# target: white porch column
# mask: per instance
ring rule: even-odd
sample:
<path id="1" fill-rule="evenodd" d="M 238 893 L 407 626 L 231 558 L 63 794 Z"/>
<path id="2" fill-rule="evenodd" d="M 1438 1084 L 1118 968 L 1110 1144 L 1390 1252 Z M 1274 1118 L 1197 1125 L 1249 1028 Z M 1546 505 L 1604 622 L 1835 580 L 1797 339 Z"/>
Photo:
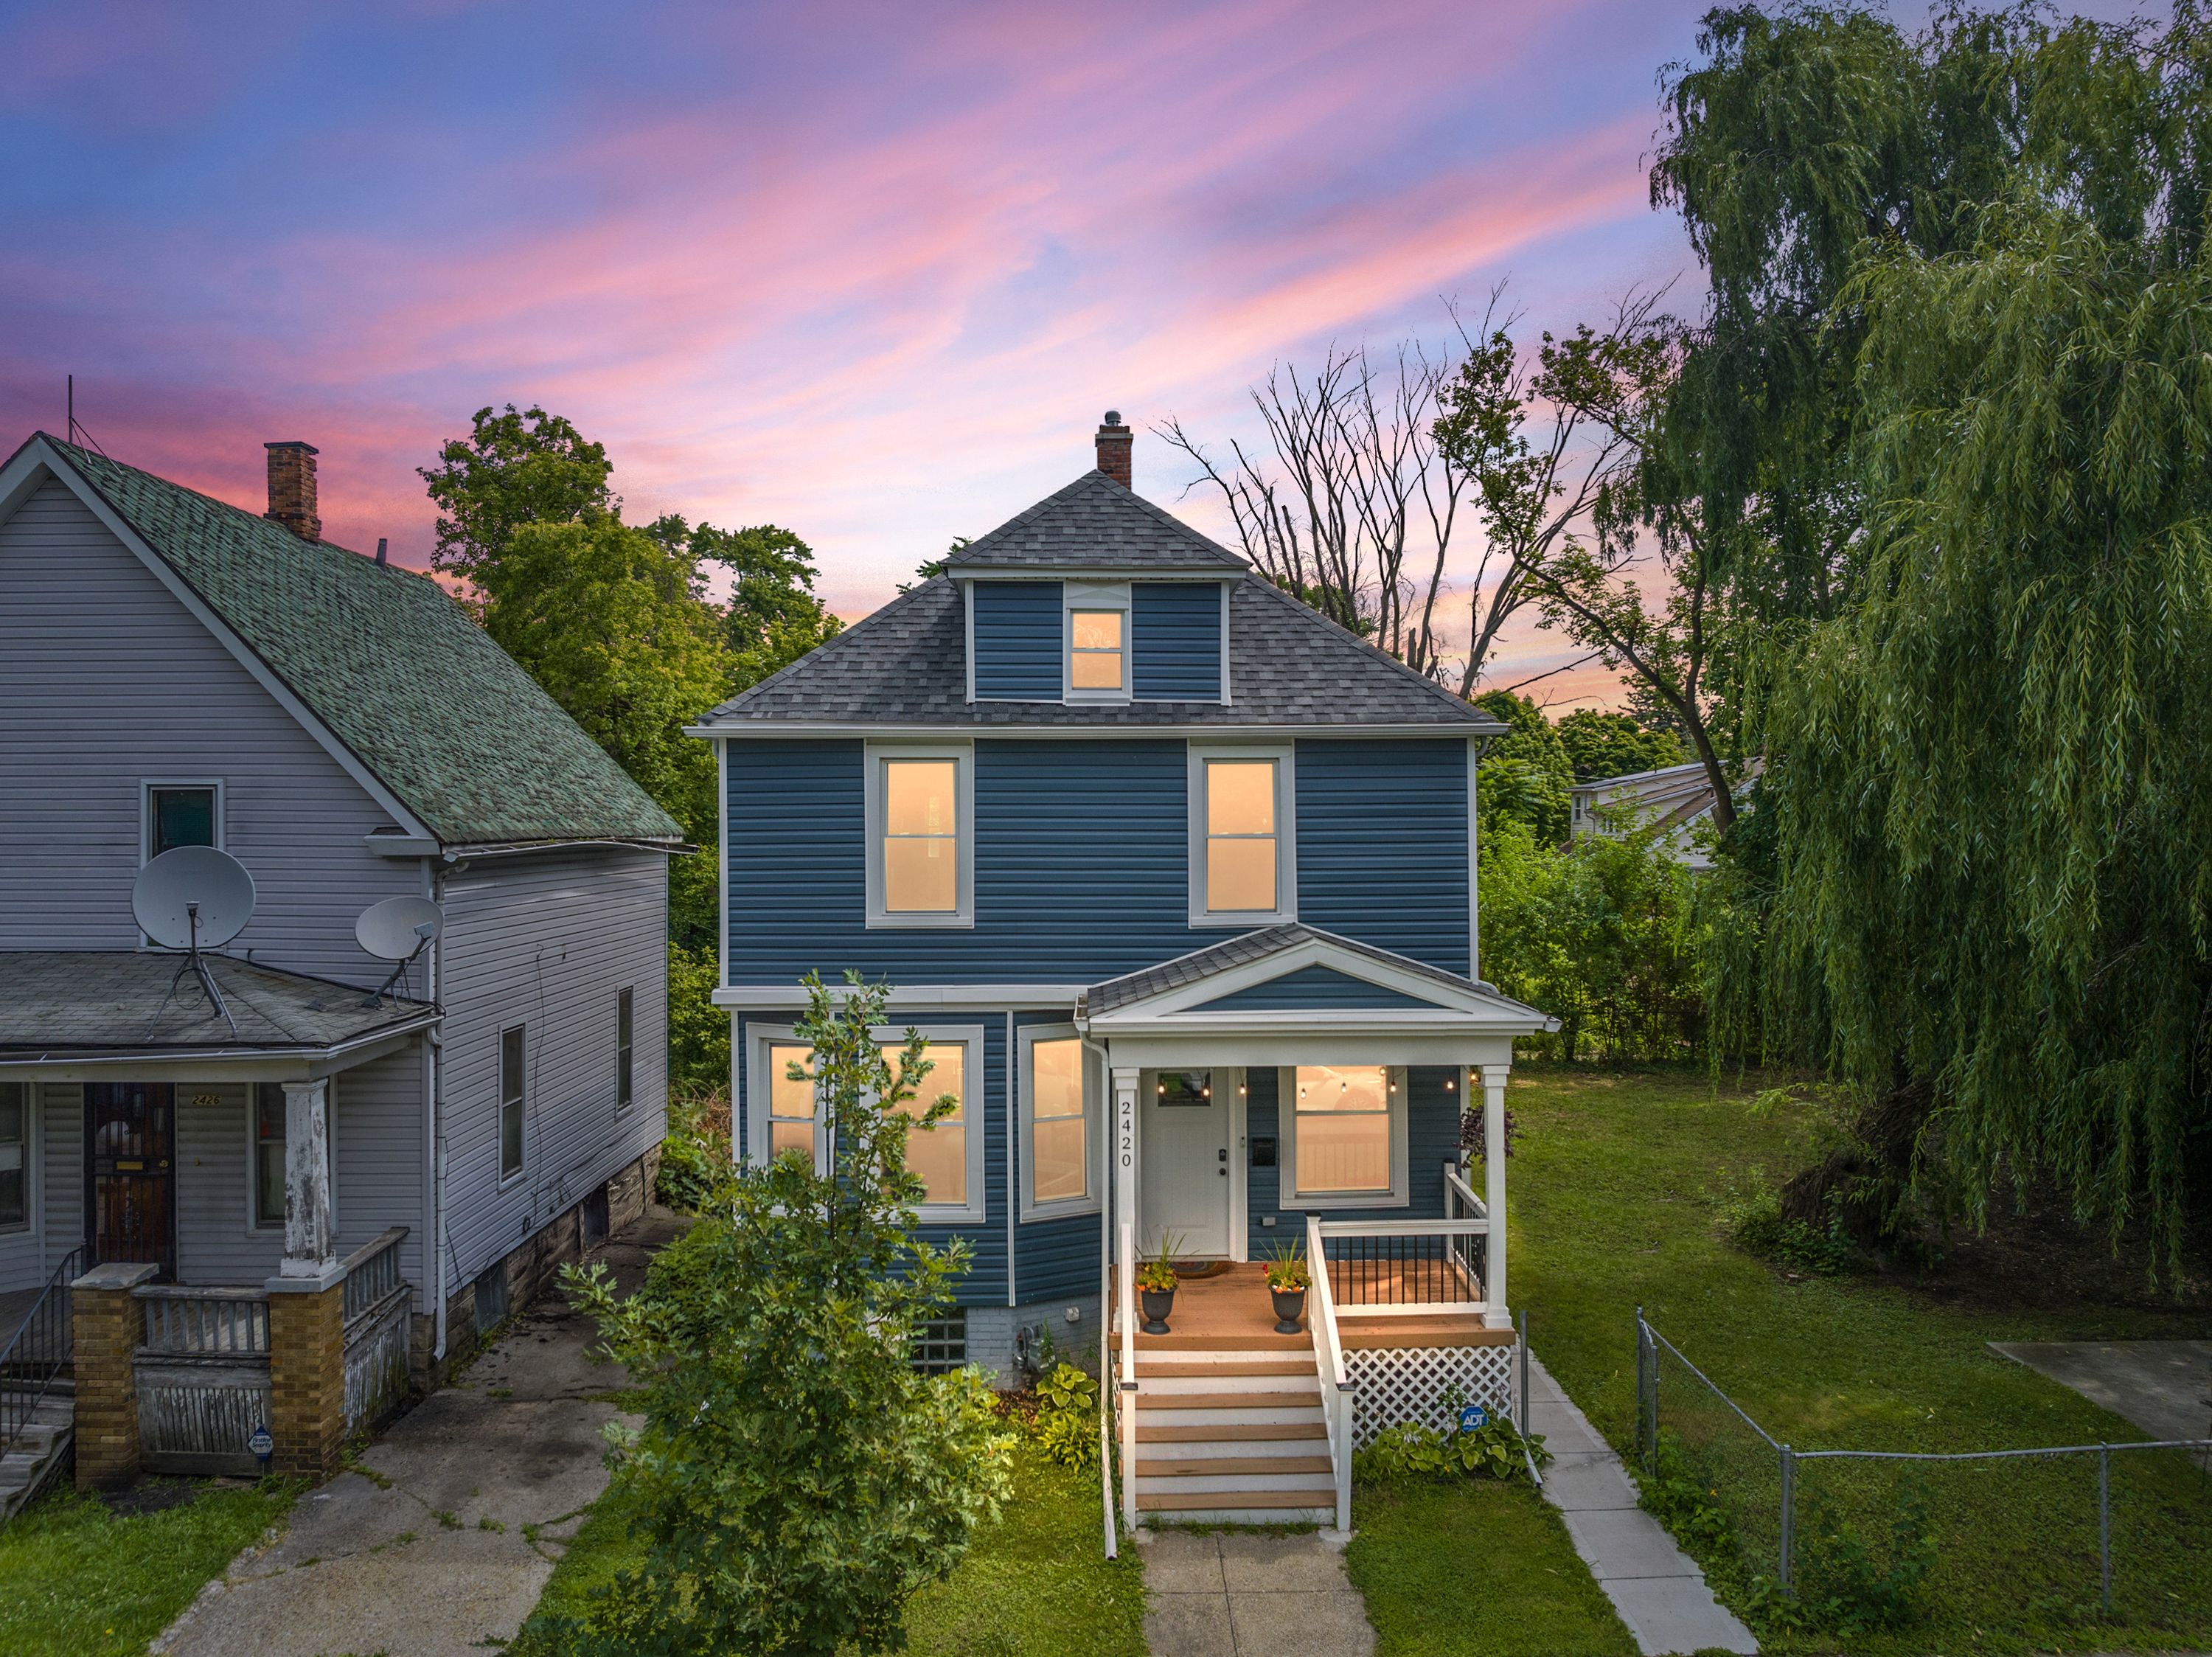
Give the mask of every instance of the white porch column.
<path id="1" fill-rule="evenodd" d="M 331 1209 L 327 1080 L 282 1082 L 286 1100 L 286 1169 L 285 1246 L 280 1276 L 313 1278 L 326 1272 L 335 1260 Z"/>
<path id="2" fill-rule="evenodd" d="M 1137 1221 L 1137 1110 L 1141 1073 L 1139 1069 L 1116 1068 L 1111 1072 L 1115 1108 L 1115 1209 L 1120 1219 L 1133 1228 Z"/>
<path id="3" fill-rule="evenodd" d="M 1491 1329 L 1506 1329 L 1513 1326 L 1507 1293 L 1506 1161 L 1505 1092 L 1510 1064 L 1484 1064 L 1480 1068 L 1484 1087 L 1486 1188 L 1484 1197 L 1487 1217 L 1485 1325 Z"/>

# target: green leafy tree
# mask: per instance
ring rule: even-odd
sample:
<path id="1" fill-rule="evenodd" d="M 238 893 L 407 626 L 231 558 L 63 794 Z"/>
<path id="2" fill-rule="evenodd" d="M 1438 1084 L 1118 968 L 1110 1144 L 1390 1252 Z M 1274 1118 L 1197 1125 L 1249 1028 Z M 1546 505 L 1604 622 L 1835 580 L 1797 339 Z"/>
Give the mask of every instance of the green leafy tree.
<path id="1" fill-rule="evenodd" d="M 733 691 L 759 682 L 837 634 L 842 623 L 824 609 L 813 588 L 817 576 L 811 547 L 795 533 L 773 524 L 726 530 L 702 521 L 694 527 L 678 515 L 664 515 L 646 531 L 672 551 L 680 551 L 702 567 L 716 563 L 732 572 L 732 594 L 723 613 Z"/>
<path id="2" fill-rule="evenodd" d="M 922 1182 L 907 1168 L 907 1140 L 953 1108 L 951 1096 L 921 1104 L 930 1065 L 919 1033 L 887 1054 L 878 1040 L 889 992 L 851 977 L 838 992 L 813 979 L 797 1038 L 811 1047 L 811 1069 L 792 1069 L 814 1085 L 830 1130 L 834 1166 L 820 1174 L 803 1151 L 724 1173 L 690 1231 L 657 1256 L 639 1295 L 622 1297 L 601 1267 L 567 1280 L 599 1325 L 608 1349 L 644 1383 L 643 1427 L 623 1449 L 617 1475 L 636 1508 L 645 1555 L 580 1616 L 538 1618 L 524 1628 L 519 1650 L 587 1657 L 648 1652 L 684 1657 L 823 1657 L 902 1648 L 905 1606 L 917 1587 L 945 1577 L 1006 1496 L 1011 1442 L 997 1424 L 979 1371 L 925 1377 L 912 1363 L 921 1321 L 945 1305 L 968 1259 L 965 1242 L 933 1246 L 915 1235 Z"/>
<path id="3" fill-rule="evenodd" d="M 503 554 L 517 528 L 526 524 L 566 524 L 618 516 L 620 503 L 608 487 L 612 467 L 601 444 L 586 440 L 568 420 L 536 405 L 520 414 L 511 403 L 498 413 L 488 405 L 473 414 L 470 436 L 449 441 L 441 448 L 438 466 L 417 469 L 439 510 L 434 566 L 477 585 L 482 572 Z"/>
<path id="4" fill-rule="evenodd" d="M 1573 776 L 1566 749 L 1540 708 L 1529 699 L 1500 690 L 1476 697 L 1475 705 L 1511 728 L 1507 734 L 1486 741 L 1477 767 L 1477 809 L 1485 833 L 1492 817 L 1507 817 L 1525 826 L 1541 844 L 1556 844 L 1567 838 L 1571 818 L 1571 790 Z"/>
<path id="5" fill-rule="evenodd" d="M 1628 714 L 1584 709 L 1570 712 L 1554 727 L 1577 783 L 1657 769 L 1683 763 L 1682 744 L 1671 730 L 1650 730 Z"/>

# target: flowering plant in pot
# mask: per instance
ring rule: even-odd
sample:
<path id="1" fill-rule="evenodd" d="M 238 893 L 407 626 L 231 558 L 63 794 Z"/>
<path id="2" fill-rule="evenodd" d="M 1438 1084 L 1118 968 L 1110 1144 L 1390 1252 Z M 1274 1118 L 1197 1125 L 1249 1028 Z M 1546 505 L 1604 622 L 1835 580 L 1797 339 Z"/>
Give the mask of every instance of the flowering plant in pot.
<path id="1" fill-rule="evenodd" d="M 1307 1260 L 1297 1245 L 1278 1245 L 1266 1264 L 1266 1276 L 1276 1318 L 1276 1333 L 1297 1334 L 1311 1276 Z"/>
<path id="2" fill-rule="evenodd" d="M 1170 1332 L 1167 1320 L 1171 1312 L 1177 1282 L 1173 1260 L 1181 1240 L 1175 1234 L 1164 1234 L 1157 1254 L 1140 1260 L 1134 1277 L 1140 1296 L 1142 1313 L 1141 1331 L 1146 1333 L 1158 1335 Z"/>

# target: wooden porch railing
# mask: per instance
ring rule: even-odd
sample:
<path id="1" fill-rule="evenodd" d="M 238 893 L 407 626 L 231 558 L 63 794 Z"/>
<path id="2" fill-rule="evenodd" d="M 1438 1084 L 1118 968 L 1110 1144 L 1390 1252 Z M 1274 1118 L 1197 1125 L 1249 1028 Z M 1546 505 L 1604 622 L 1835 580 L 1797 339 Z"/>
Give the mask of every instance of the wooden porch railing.
<path id="1" fill-rule="evenodd" d="M 409 1228 L 394 1226 L 349 1256 L 343 1263 L 344 1364 L 344 1409 L 348 1432 L 356 1432 L 373 1425 L 404 1398 L 409 1385 L 410 1288 L 399 1274 L 399 1247 Z"/>
<path id="2" fill-rule="evenodd" d="M 1337 1321 L 1334 1299 L 1328 1271 L 1317 1263 L 1312 1267 L 1309 1301 L 1309 1326 L 1314 1343 L 1334 1485 L 1337 1530 L 1349 1531 L 1355 1398 L 1354 1385 L 1349 1375 Z M 1323 1261 L 1322 1221 L 1309 1215 L 1307 1247 L 1309 1262 Z"/>

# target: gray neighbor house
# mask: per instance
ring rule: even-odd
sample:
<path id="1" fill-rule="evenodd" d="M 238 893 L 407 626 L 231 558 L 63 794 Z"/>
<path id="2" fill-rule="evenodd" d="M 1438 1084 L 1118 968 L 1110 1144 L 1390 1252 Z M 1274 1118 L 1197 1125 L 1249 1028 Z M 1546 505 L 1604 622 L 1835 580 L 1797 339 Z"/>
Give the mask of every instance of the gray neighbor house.
<path id="1" fill-rule="evenodd" d="M 269 444 L 270 512 L 258 516 L 40 433 L 0 467 L 0 1515 L 73 1444 L 82 1483 L 153 1469 L 254 1471 L 256 1441 L 281 1471 L 331 1471 L 343 1438 L 412 1380 L 425 1385 L 552 1270 L 641 1207 L 665 1127 L 667 859 L 683 850 L 679 829 L 431 579 L 321 540 L 312 447 Z M 147 862 L 179 845 L 212 845 L 242 863 L 255 887 L 251 922 L 207 961 L 227 1018 L 178 952 L 154 946 L 134 917 L 132 886 Z M 399 976 L 356 939 L 363 911 L 396 897 L 441 905 L 442 931 Z M 74 1392 L 62 1367 L 74 1307 Z"/>

